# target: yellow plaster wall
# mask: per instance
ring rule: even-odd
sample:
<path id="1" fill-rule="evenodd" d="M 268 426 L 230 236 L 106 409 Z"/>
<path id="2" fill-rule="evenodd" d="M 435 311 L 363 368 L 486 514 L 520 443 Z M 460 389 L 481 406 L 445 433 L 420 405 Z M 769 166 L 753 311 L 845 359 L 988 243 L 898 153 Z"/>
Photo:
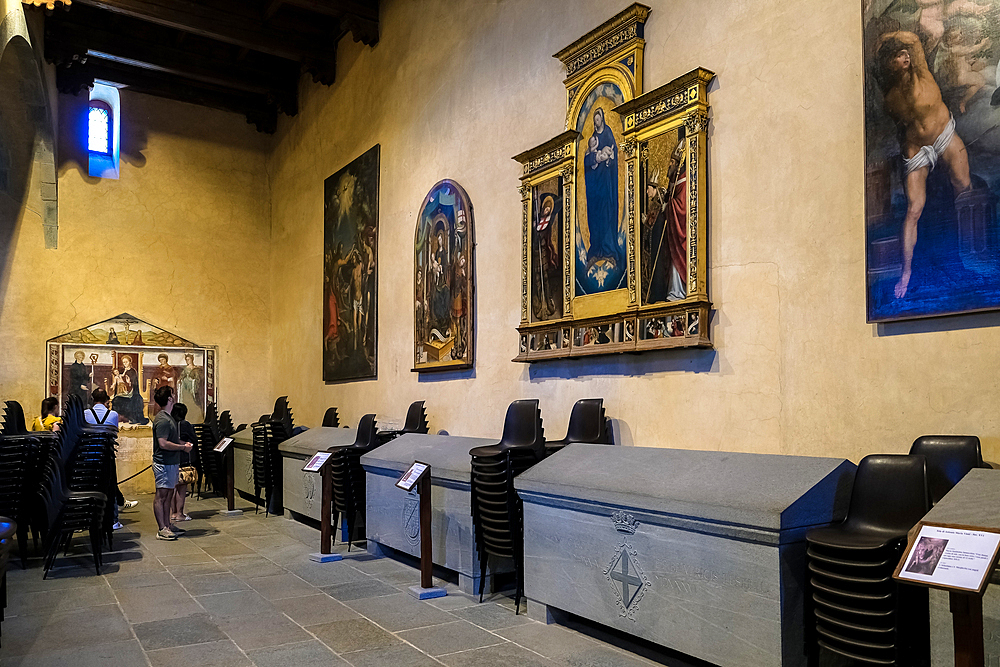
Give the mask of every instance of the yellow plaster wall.
<path id="1" fill-rule="evenodd" d="M 78 124 L 87 98 L 58 95 L 60 127 L 59 210 L 59 249 L 44 250 L 41 222 L 35 210 L 22 210 L 0 270 L 0 383 L 4 400 L 19 400 L 29 414 L 36 414 L 45 388 L 45 339 L 126 312 L 203 345 L 219 345 L 220 407 L 232 410 L 236 421 L 250 421 L 271 408 L 269 360 L 270 355 L 269 208 L 265 153 L 270 141 L 236 115 L 122 91 L 122 154 L 119 180 L 89 178 Z"/>
<path id="2" fill-rule="evenodd" d="M 547 435 L 562 438 L 572 403 L 580 397 L 604 396 L 610 415 L 624 419 L 638 445 L 850 457 L 856 460 L 870 451 L 901 452 L 922 432 L 981 434 L 988 456 L 999 457 L 996 363 L 1000 319 L 991 314 L 880 328 L 865 323 L 861 26 L 859 3 L 810 0 L 654 0 L 646 28 L 645 87 L 647 91 L 699 65 L 713 70 L 709 210 L 714 352 L 688 351 L 525 366 L 508 361 L 517 353 L 514 329 L 519 320 L 519 168 L 510 157 L 561 132 L 564 110 L 563 69 L 551 55 L 628 5 L 600 0 L 474 2 L 386 0 L 381 13 L 382 41 L 373 49 L 342 40 L 338 81 L 332 88 L 304 84 L 300 116 L 282 122 L 268 166 L 272 185 L 273 394 L 288 394 L 300 423 L 317 424 L 325 408 L 335 404 L 350 423 L 369 410 L 400 415 L 409 401 L 426 398 L 432 429 L 477 436 L 498 436 L 506 404 L 520 397 L 540 397 Z M 321 375 L 321 288 L 323 225 L 323 179 L 377 143 L 382 145 L 379 255 L 379 380 L 324 386 Z M 445 176 L 463 184 L 475 206 L 478 294 L 476 368 L 470 378 L 419 377 L 412 372 L 412 246 L 417 207 L 432 184 Z"/>

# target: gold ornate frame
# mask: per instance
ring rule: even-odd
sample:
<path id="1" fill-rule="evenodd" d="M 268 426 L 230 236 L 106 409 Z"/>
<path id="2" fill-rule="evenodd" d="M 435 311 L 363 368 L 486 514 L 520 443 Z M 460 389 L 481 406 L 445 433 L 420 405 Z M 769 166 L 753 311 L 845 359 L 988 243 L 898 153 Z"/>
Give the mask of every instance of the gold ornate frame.
<path id="1" fill-rule="evenodd" d="M 650 8 L 636 3 L 556 54 L 569 72 L 564 82 L 567 90 L 566 132 L 513 158 L 523 166 L 519 190 L 522 201 L 521 316 L 518 351 L 514 361 L 529 362 L 549 359 L 678 347 L 711 347 L 708 324 L 711 305 L 708 299 L 706 249 L 707 131 L 709 111 L 707 89 L 714 73 L 698 68 L 645 95 L 641 90 L 645 23 Z M 625 187 L 621 194 L 625 233 L 626 288 L 585 295 L 576 295 L 574 250 L 577 246 L 578 132 L 575 123 L 590 92 L 607 82 L 616 85 L 625 101 L 610 110 L 621 118 L 620 159 L 624 161 Z M 640 249 L 640 225 L 646 209 L 644 177 L 647 173 L 648 143 L 683 126 L 686 135 L 682 141 L 686 173 L 687 269 L 685 298 L 646 304 L 641 293 L 642 259 Z M 561 178 L 562 212 L 562 317 L 540 320 L 534 316 L 531 303 L 535 277 L 532 232 L 535 217 L 533 191 L 536 186 L 557 176 Z"/>

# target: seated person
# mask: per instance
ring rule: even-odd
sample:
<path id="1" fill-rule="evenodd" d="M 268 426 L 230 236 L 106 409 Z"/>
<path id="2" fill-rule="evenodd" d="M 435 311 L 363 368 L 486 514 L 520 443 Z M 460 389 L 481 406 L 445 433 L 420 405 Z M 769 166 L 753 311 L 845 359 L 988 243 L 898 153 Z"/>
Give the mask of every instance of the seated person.
<path id="1" fill-rule="evenodd" d="M 30 431 L 58 431 L 62 419 L 58 416 L 59 408 L 58 398 L 50 396 L 44 399 L 41 404 L 41 415 L 32 422 Z"/>

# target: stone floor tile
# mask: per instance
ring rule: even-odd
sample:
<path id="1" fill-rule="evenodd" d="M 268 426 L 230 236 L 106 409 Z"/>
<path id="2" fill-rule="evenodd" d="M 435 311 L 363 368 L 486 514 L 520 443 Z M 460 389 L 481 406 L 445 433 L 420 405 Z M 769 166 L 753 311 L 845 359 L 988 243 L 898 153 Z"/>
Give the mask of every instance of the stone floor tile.
<path id="1" fill-rule="evenodd" d="M 169 571 L 134 574 L 117 573 L 112 576 L 106 576 L 105 578 L 110 586 L 114 590 L 118 590 L 130 588 L 138 588 L 177 583 L 174 577 Z"/>
<path id="2" fill-rule="evenodd" d="M 553 667 L 557 664 L 539 655 L 521 647 L 508 643 L 440 656 L 436 658 L 449 667 L 510 667 L 514 665 L 518 667 Z"/>
<path id="3" fill-rule="evenodd" d="M 255 591 L 249 590 L 231 592 L 200 596 L 197 601 L 210 613 L 218 619 L 269 614 L 276 614 L 274 606 Z"/>
<path id="4" fill-rule="evenodd" d="M 198 596 L 221 593 L 225 593 L 250 589 L 245 583 L 230 572 L 221 572 L 223 573 L 203 574 L 185 577 L 177 576 L 178 582 L 193 596 Z"/>
<path id="5" fill-rule="evenodd" d="M 214 562 L 214 558 L 203 552 L 197 553 L 189 553 L 177 555 L 172 555 L 160 556 L 158 559 L 160 563 L 167 567 L 182 565 L 190 565 L 200 563 L 210 563 Z"/>
<path id="6" fill-rule="evenodd" d="M 198 644 L 175 648 L 157 650 L 146 652 L 152 667 L 254 667 L 250 659 L 232 642 L 227 640 L 217 642 Z"/>
<path id="7" fill-rule="evenodd" d="M 304 626 L 330 622 L 360 618 L 356 612 L 348 607 L 324 594 L 274 601 L 275 606 L 297 623 Z"/>
<path id="8" fill-rule="evenodd" d="M 412 644 L 422 651 L 430 655 L 435 656 L 489 646 L 508 641 L 466 621 L 457 621 L 448 623 L 396 633 L 398 637 Z"/>
<path id="9" fill-rule="evenodd" d="M 180 580 L 180 578 L 206 574 L 214 574 L 228 572 L 228 569 L 222 564 L 214 560 L 210 560 L 205 562 L 168 566 L 167 570 Z"/>
<path id="10" fill-rule="evenodd" d="M 102 644 L 128 641 L 133 638 L 127 623 L 117 605 L 104 605 L 87 609 L 44 616 L 28 616 L 8 617 L 3 624 L 3 643 L 1 655 L 6 663 L 8 657 L 19 656 L 31 653 L 44 653 L 75 648 L 84 648 Z"/>
<path id="11" fill-rule="evenodd" d="M 496 630 L 532 622 L 522 610 L 521 614 L 515 615 L 514 610 L 495 603 L 484 603 L 477 605 L 451 611 L 457 616 L 487 630 Z"/>
<path id="12" fill-rule="evenodd" d="M 557 625 L 547 625 L 540 623 L 532 622 L 525 624 L 496 630 L 495 633 L 510 640 L 519 645 L 537 652 L 549 658 L 557 660 L 569 655 L 580 653 L 601 645 L 591 639 L 578 633 L 563 628 Z"/>
<path id="13" fill-rule="evenodd" d="M 97 576 L 93 567 L 71 567 L 57 568 L 50 571 L 46 579 L 42 579 L 43 575 L 41 561 L 29 561 L 29 569 L 22 570 L 12 557 L 7 573 L 8 594 L 27 592 L 59 590 L 82 587 L 102 587 L 106 585 L 102 577 Z"/>
<path id="14" fill-rule="evenodd" d="M 41 653 L 32 653 L 26 656 L 8 657 L 4 654 L 2 663 L 4 667 L 65 667 L 70 664 L 74 667 L 149 667 L 144 653 L 137 640 L 131 639 L 127 641 L 100 644 L 95 646 L 77 647 L 57 651 Z"/>
<path id="15" fill-rule="evenodd" d="M 311 595 L 317 594 L 319 590 L 293 574 L 286 573 L 273 576 L 245 579 L 247 584 L 267 599 L 274 600 Z"/>
<path id="16" fill-rule="evenodd" d="M 314 586 L 327 586 L 337 584 L 368 580 L 369 576 L 353 568 L 345 561 L 326 563 L 316 563 L 308 560 L 308 555 L 303 555 L 297 560 L 282 564 L 286 569 Z"/>
<path id="17" fill-rule="evenodd" d="M 368 620 L 359 618 L 355 619 L 336 621 L 318 625 L 308 626 L 306 629 L 337 653 L 341 654 L 357 651 L 385 647 L 401 642 L 396 637 Z"/>
<path id="18" fill-rule="evenodd" d="M 398 644 L 387 647 L 344 654 L 343 658 L 349 662 L 353 667 L 440 667 L 441 664 L 426 654 L 406 644 Z"/>
<path id="19" fill-rule="evenodd" d="M 272 576 L 286 573 L 285 569 L 264 557 L 259 555 L 245 555 L 222 557 L 218 559 L 218 563 L 242 579 Z"/>
<path id="20" fill-rule="evenodd" d="M 452 611 L 463 608 L 480 605 L 478 596 L 473 596 L 467 595 L 457 590 L 449 590 L 446 596 L 426 601 L 433 606 L 446 611 Z"/>
<path id="21" fill-rule="evenodd" d="M 203 610 L 177 582 L 169 584 L 139 588 L 124 589 L 116 591 L 116 596 L 127 619 L 133 624 L 180 617 L 199 613 Z"/>
<path id="22" fill-rule="evenodd" d="M 93 607 L 100 605 L 116 604 L 116 600 L 113 592 L 108 585 L 75 588 L 60 590 L 29 592 L 18 591 L 12 595 L 8 595 L 8 605 L 4 612 L 6 617 L 33 614 L 49 614 Z"/>
<path id="23" fill-rule="evenodd" d="M 359 613 L 392 632 L 450 622 L 456 619 L 451 614 L 416 599 L 407 593 L 400 593 L 395 595 L 347 601 L 345 603 Z"/>
<path id="24" fill-rule="evenodd" d="M 265 616 L 248 616 L 219 620 L 219 628 L 244 651 L 279 645 L 306 641 L 312 638 L 309 633 L 283 615 L 269 615 Z"/>
<path id="25" fill-rule="evenodd" d="M 247 651 L 248 656 L 252 659 L 257 667 L 347 667 L 349 663 L 338 657 L 324 644 L 315 640 L 304 642 Z M 396 667 L 408 667 L 394 662 L 381 664 Z"/>
<path id="26" fill-rule="evenodd" d="M 133 630 L 144 650 L 148 651 L 223 640 L 227 638 L 207 613 L 199 613 L 182 618 L 162 620 L 133 625 Z"/>
<path id="27" fill-rule="evenodd" d="M 203 551 L 216 558 L 225 556 L 229 556 L 245 554 L 252 554 L 257 553 L 252 549 L 242 544 L 234 541 L 234 543 L 222 543 L 215 545 L 205 546 Z"/>
<path id="28" fill-rule="evenodd" d="M 366 580 L 346 583 L 323 587 L 321 590 L 335 599 L 343 601 L 397 594 L 401 591 L 396 587 L 374 578 Z"/>

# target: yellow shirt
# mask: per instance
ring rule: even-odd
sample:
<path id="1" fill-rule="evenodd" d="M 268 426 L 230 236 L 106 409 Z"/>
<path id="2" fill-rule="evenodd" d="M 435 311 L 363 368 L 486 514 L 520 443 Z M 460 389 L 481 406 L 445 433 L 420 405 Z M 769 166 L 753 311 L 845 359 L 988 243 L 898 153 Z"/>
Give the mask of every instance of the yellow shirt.
<path id="1" fill-rule="evenodd" d="M 53 431 L 53 425 L 62 422 L 61 418 L 53 415 L 49 415 L 43 419 L 40 417 L 36 417 L 31 426 L 31 431 Z"/>

